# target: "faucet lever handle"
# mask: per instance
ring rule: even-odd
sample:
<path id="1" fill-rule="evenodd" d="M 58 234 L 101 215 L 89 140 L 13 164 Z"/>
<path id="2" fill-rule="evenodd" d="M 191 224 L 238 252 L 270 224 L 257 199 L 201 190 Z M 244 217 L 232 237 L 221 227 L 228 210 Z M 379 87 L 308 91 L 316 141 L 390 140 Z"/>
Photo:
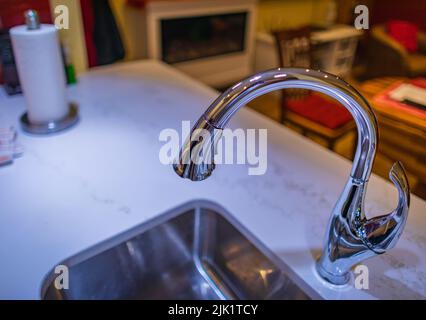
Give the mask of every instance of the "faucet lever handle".
<path id="1" fill-rule="evenodd" d="M 400 162 L 396 162 L 392 167 L 389 174 L 389 177 L 398 190 L 398 204 L 395 210 L 388 214 L 367 220 L 361 227 L 361 233 L 363 241 L 370 249 L 379 254 L 394 247 L 403 231 L 408 215 L 408 211 L 410 203 L 410 191 L 407 177 L 403 166 Z"/>

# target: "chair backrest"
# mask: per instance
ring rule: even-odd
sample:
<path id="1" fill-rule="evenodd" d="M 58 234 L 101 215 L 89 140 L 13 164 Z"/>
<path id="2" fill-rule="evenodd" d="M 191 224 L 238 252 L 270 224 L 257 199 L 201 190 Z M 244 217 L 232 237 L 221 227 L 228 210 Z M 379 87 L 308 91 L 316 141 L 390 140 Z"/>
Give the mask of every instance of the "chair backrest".
<path id="1" fill-rule="evenodd" d="M 273 32 L 276 40 L 280 63 L 281 67 L 292 67 L 311 68 L 311 50 L 310 35 L 311 33 L 309 27 L 303 27 L 299 29 L 284 30 Z"/>
<path id="2" fill-rule="evenodd" d="M 273 32 L 276 42 L 276 46 L 278 50 L 279 60 L 281 67 L 292 67 L 311 68 L 312 60 L 312 54 L 310 36 L 311 32 L 309 27 L 303 27 L 298 29 L 290 29 Z M 298 89 L 290 89 L 286 90 L 283 90 L 283 102 L 287 99 L 304 99 L 309 94 L 310 90 Z"/>

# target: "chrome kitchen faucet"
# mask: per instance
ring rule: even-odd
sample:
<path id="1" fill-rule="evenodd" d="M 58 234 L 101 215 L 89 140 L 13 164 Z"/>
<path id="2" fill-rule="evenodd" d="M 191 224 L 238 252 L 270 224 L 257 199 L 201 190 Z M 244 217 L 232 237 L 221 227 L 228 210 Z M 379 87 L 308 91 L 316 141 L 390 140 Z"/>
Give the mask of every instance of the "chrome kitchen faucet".
<path id="1" fill-rule="evenodd" d="M 350 269 L 356 264 L 368 258 L 382 253 L 395 246 L 404 228 L 408 213 L 410 198 L 409 186 L 403 166 L 400 162 L 394 164 L 388 176 L 398 189 L 399 201 L 396 209 L 387 215 L 367 219 L 364 208 L 365 192 L 375 156 L 378 140 L 377 122 L 374 113 L 366 100 L 350 85 L 334 75 L 319 71 L 295 68 L 279 68 L 256 74 L 236 84 L 217 98 L 200 118 L 192 129 L 190 135 L 180 152 L 178 161 L 174 164 L 174 169 L 179 176 L 196 181 L 202 180 L 210 176 L 215 167 L 213 159 L 217 142 L 220 138 L 220 132 L 239 109 L 253 99 L 271 91 L 292 88 L 309 89 L 323 93 L 339 101 L 352 115 L 356 123 L 358 132 L 357 148 L 349 178 L 332 212 L 328 225 L 322 255 L 315 266 L 321 277 L 336 285 L 346 284 L 350 278 Z M 198 129 L 205 129 L 211 133 L 211 139 L 204 140 Z M 203 150 L 202 158 L 197 158 L 201 149 Z"/>

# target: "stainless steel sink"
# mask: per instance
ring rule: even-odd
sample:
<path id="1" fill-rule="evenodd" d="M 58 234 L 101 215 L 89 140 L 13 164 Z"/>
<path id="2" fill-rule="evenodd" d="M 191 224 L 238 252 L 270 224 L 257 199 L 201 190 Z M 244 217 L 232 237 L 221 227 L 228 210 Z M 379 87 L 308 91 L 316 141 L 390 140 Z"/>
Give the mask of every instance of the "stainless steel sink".
<path id="1" fill-rule="evenodd" d="M 60 263 L 69 267 L 69 289 L 55 289 L 54 280 L 58 275 L 54 273 L 54 268 L 44 279 L 41 295 L 42 299 L 305 299 L 316 298 L 311 289 L 299 278 L 277 257 L 252 235 L 225 210 L 216 204 L 206 201 L 196 201 L 184 205 L 84 251 Z"/>

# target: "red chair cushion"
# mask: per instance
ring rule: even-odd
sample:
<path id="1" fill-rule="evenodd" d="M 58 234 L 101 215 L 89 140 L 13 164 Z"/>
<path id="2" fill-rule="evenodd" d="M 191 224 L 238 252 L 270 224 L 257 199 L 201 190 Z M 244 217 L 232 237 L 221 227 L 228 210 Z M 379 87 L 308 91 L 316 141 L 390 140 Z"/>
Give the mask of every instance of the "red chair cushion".
<path id="1" fill-rule="evenodd" d="M 396 41 L 402 45 L 408 52 L 413 53 L 417 51 L 417 36 L 418 30 L 417 26 L 409 22 L 397 20 L 392 20 L 387 23 L 387 31 L 390 37 L 391 37 Z"/>
<path id="2" fill-rule="evenodd" d="M 352 115 L 348 112 L 346 108 L 339 103 L 335 101 L 327 99 L 315 93 L 308 95 L 305 99 L 297 100 L 287 100 L 287 109 L 299 115 L 324 126 L 331 129 L 337 128 L 349 122 L 353 119 Z"/>

